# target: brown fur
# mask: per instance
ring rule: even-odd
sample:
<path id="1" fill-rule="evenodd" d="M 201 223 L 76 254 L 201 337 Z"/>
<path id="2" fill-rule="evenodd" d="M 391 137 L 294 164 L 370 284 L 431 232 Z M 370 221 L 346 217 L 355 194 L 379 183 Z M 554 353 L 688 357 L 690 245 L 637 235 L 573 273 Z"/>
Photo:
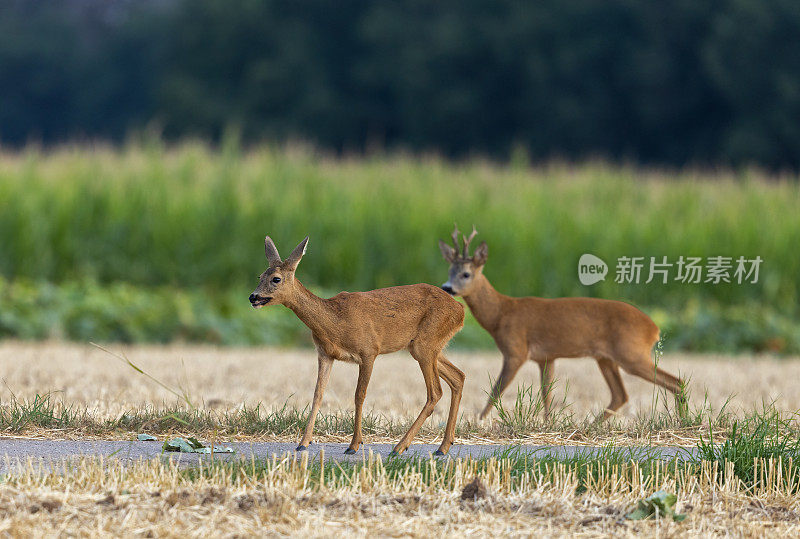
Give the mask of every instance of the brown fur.
<path id="1" fill-rule="evenodd" d="M 483 241 L 471 258 L 468 253 L 468 246 L 475 233 L 464 239 L 463 254 L 458 254 L 457 231 L 453 234 L 455 249 L 440 240 L 443 257 L 450 263 L 449 280 L 442 287 L 463 297 L 479 324 L 491 334 L 503 356 L 503 365 L 488 402 L 481 414 L 482 419 L 491 411 L 493 401 L 503 393 L 523 364 L 530 359 L 540 366 L 544 413 L 548 415 L 552 400 L 553 363 L 556 358 L 594 357 L 611 392 L 611 401 L 605 412 L 604 418 L 615 412 L 629 400 L 619 372 L 620 366 L 626 371 L 663 387 L 677 395 L 681 394 L 683 381 L 657 367 L 651 355 L 652 348 L 659 338 L 658 326 L 644 313 L 625 302 L 592 298 L 564 298 L 550 299 L 534 297 L 515 298 L 498 293 L 483 274 L 483 268 L 488 257 L 488 248 Z"/>
<path id="2" fill-rule="evenodd" d="M 305 250 L 307 237 L 285 261 L 281 261 L 272 241 L 268 236 L 264 245 L 271 266 L 262 274 L 259 285 L 251 296 L 251 303 L 257 307 L 267 304 L 283 304 L 294 312 L 302 322 L 310 328 L 318 352 L 319 370 L 310 417 L 298 449 L 305 449 L 311 443 L 314 425 L 333 361 L 337 360 L 355 363 L 360 367 L 355 398 L 355 426 L 353 438 L 347 452 L 356 452 L 362 443 L 362 407 L 374 362 L 378 355 L 407 349 L 420 365 L 427 390 L 427 401 L 415 422 L 393 450 L 398 454 L 406 450 L 442 395 L 440 376 L 451 388 L 451 404 L 444 439 L 438 451 L 446 454 L 454 440 L 455 426 L 465 375 L 441 354 L 444 347 L 464 324 L 464 308 L 440 288 L 425 284 L 407 285 L 356 293 L 342 292 L 329 299 L 320 298 L 306 289 L 293 275 Z"/>

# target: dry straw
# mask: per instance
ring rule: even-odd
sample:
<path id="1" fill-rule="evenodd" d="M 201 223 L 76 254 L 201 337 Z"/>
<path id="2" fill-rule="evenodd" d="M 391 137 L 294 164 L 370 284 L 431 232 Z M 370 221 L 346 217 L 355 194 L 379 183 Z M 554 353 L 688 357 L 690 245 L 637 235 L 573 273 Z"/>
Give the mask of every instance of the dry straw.
<path id="1" fill-rule="evenodd" d="M 306 534 L 314 537 L 334 534 L 423 536 L 432 534 L 527 535 L 532 533 L 628 536 L 661 533 L 695 536 L 721 535 L 754 536 L 765 534 L 790 536 L 800 532 L 797 494 L 800 481 L 792 463 L 777 459 L 756 461 L 757 481 L 747 486 L 735 475 L 732 465 L 722 467 L 716 462 L 690 463 L 653 461 L 645 464 L 602 461 L 579 464 L 530 460 L 524 467 L 518 459 L 456 460 L 385 461 L 371 454 L 359 465 L 346 467 L 338 463 L 284 455 L 265 461 L 246 461 L 233 466 L 205 460 L 197 470 L 186 470 L 173 463 L 142 461 L 124 464 L 115 459 L 84 458 L 73 461 L 8 463 L 16 469 L 0 486 L 0 532 L 16 535 L 76 534 L 81 536 L 118 535 L 184 536 L 202 534 L 221 535 Z M 678 524 L 663 520 L 632 522 L 623 517 L 638 500 L 661 488 L 678 494 L 678 509 L 690 517 Z M 487 497 L 473 501 L 461 500 L 461 490 L 476 477 L 486 487 Z"/>

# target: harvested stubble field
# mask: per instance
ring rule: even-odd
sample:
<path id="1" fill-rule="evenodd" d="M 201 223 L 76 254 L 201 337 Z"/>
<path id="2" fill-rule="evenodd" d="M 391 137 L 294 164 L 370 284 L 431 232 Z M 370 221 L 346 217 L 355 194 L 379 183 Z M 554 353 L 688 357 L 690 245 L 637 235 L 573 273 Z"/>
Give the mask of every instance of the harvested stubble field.
<path id="1" fill-rule="evenodd" d="M 228 349 L 205 346 L 108 346 L 147 373 L 142 375 L 113 355 L 90 345 L 7 341 L 0 345 L 0 367 L 4 382 L 0 395 L 7 412 L 2 426 L 21 435 L 63 437 L 92 435 L 107 438 L 128 437 L 135 428 L 193 433 L 215 431 L 234 437 L 294 441 L 304 420 L 303 414 L 311 399 L 316 375 L 316 357 L 313 350 L 287 350 L 267 348 Z M 556 363 L 555 401 L 560 407 L 549 423 L 534 413 L 538 388 L 538 369 L 532 364 L 522 369 L 502 401 L 509 414 L 508 420 L 479 422 L 476 415 L 484 404 L 491 379 L 500 369 L 499 353 L 450 351 L 448 355 L 467 375 L 458 434 L 462 441 L 523 440 L 528 443 L 617 444 L 635 443 L 693 445 L 701 433 L 707 433 L 709 420 L 724 428 L 733 419 L 772 402 L 778 411 L 791 412 L 800 409 L 800 390 L 795 382 L 800 376 L 800 359 L 667 354 L 660 361 L 663 368 L 689 379 L 691 420 L 682 421 L 676 416 L 672 400 L 645 381 L 623 374 L 631 400 L 614 421 L 598 425 L 592 421 L 607 403 L 610 394 L 592 359 L 562 360 Z M 407 353 L 400 353 L 377 360 L 365 404 L 367 442 L 391 441 L 403 432 L 425 402 L 422 378 L 417 365 Z M 356 371 L 352 364 L 336 363 L 323 403 L 317 438 L 332 441 L 349 441 Z M 48 393 L 55 410 L 71 409 L 72 418 L 59 423 L 34 417 L 12 423 L 8 413 L 9 405 L 23 403 L 30 413 L 37 396 Z M 450 393 L 444 385 L 445 394 L 419 440 L 433 441 L 442 432 Z M 189 405 L 157 382 L 183 393 L 197 410 L 181 417 L 189 424 L 169 418 L 174 410 L 189 410 Z M 520 389 L 526 397 L 515 402 Z"/>
<path id="2" fill-rule="evenodd" d="M 565 461 L 525 458 L 511 450 L 487 460 L 369 459 L 360 464 L 295 460 L 293 456 L 267 461 L 206 462 L 199 468 L 180 469 L 160 460 L 127 464 L 88 457 L 46 470 L 33 463 L 0 481 L 0 532 L 15 536 L 177 536 L 330 535 L 461 535 L 631 537 L 644 535 L 717 536 L 796 536 L 800 528 L 800 476 L 798 443 L 764 451 L 770 443 L 762 430 L 755 437 L 739 433 L 739 456 L 729 449 L 726 460 L 706 452 L 702 458 L 678 464 L 649 460 L 634 463 L 611 448 L 600 457 L 571 457 Z M 295 440 L 313 387 L 316 363 L 312 350 L 230 349 L 201 346 L 109 346 L 146 372 L 152 379 L 110 354 L 85 344 L 5 342 L 0 345 L 0 365 L 5 383 L 0 409 L 4 431 L 19 436 L 130 438 L 136 431 Z M 800 392 L 795 388 L 800 359 L 666 355 L 661 364 L 692 379 L 692 408 L 706 410 L 682 424 L 648 383 L 625 376 L 632 401 L 616 421 L 597 426 L 583 419 L 600 411 L 609 394 L 591 360 L 562 360 L 558 365 L 557 399 L 567 404 L 548 425 L 524 415 L 519 422 L 478 424 L 474 418 L 484 401 L 489 375 L 499 370 L 498 354 L 451 352 L 449 357 L 468 373 L 460 430 L 461 443 L 521 439 L 532 442 L 691 444 L 708 431 L 709 418 L 725 425 L 720 430 L 731 437 L 731 421 L 767 401 L 786 413 L 800 408 Z M 398 354 L 377 362 L 368 396 L 367 442 L 396 438 L 422 404 L 421 377 L 411 357 Z M 336 364 L 327 394 L 320 438 L 347 440 L 355 373 L 351 365 Z M 638 502 L 661 488 L 678 495 L 677 511 L 688 516 L 680 523 L 663 518 L 641 522 L 625 519 Z M 537 368 L 524 368 L 505 402 L 513 410 L 515 393 L 538 383 Z M 419 441 L 441 437 L 446 405 L 441 405 Z M 762 423 L 780 439 L 797 438 L 794 426 Z M 183 392 L 199 410 L 191 411 L 157 381 Z M 465 486 L 478 476 L 478 497 L 464 497 Z"/>
<path id="3" fill-rule="evenodd" d="M 512 457 L 477 461 L 370 461 L 350 468 L 287 459 L 227 465 L 215 464 L 187 471 L 152 461 L 125 467 L 88 458 L 76 462 L 67 474 L 42 473 L 33 467 L 0 483 L 0 531 L 15 536 L 49 536 L 53 535 L 174 537 L 197 536 L 399 536 L 428 537 L 432 535 L 529 536 L 540 534 L 556 537 L 721 536 L 732 537 L 795 536 L 800 531 L 797 492 L 799 476 L 772 461 L 759 464 L 762 480 L 749 486 L 732 474 L 732 466 L 671 464 L 519 462 Z M 626 520 L 626 514 L 643 498 L 659 488 L 678 494 L 677 510 L 688 517 L 680 523 L 664 518 L 639 521 Z"/>

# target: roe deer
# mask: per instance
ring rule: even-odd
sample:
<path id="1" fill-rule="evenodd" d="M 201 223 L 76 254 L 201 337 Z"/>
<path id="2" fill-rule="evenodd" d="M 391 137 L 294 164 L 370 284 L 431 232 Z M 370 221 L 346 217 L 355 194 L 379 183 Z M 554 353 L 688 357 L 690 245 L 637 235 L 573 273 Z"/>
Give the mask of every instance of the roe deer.
<path id="1" fill-rule="evenodd" d="M 355 424 L 353 438 L 345 454 L 355 453 L 362 444 L 362 407 L 375 359 L 379 355 L 407 349 L 420 365 L 427 393 L 427 400 L 420 414 L 393 450 L 394 455 L 405 451 L 442 396 L 440 376 L 451 388 L 451 403 L 443 441 L 436 454 L 446 454 L 454 441 L 455 426 L 465 375 L 444 357 L 442 350 L 452 337 L 464 326 L 464 307 L 439 288 L 428 284 L 415 284 L 354 293 L 342 292 L 329 299 L 320 298 L 306 289 L 295 276 L 295 271 L 306 249 L 308 236 L 299 244 L 286 260 L 282 261 L 272 239 L 265 237 L 265 251 L 270 266 L 260 277 L 259 285 L 249 298 L 253 307 L 258 308 L 267 305 L 282 304 L 292 310 L 311 331 L 318 354 L 318 376 L 309 419 L 297 450 L 305 450 L 311 442 L 315 421 L 334 360 L 356 363 L 359 369 L 355 398 Z"/>
<path id="2" fill-rule="evenodd" d="M 534 297 L 514 298 L 497 292 L 482 272 L 488 257 L 488 245 L 483 241 L 471 257 L 468 251 L 470 243 L 477 233 L 474 227 L 469 237 L 463 236 L 463 252 L 458 254 L 458 227 L 451 235 L 454 247 L 439 239 L 439 245 L 443 256 L 450 264 L 448 281 L 441 286 L 446 292 L 463 297 L 479 324 L 491 334 L 503 357 L 502 369 L 491 391 L 488 402 L 480 415 L 481 420 L 490 412 L 493 403 L 502 393 L 528 358 L 538 364 L 541 376 L 541 392 L 545 417 L 549 414 L 552 401 L 553 363 L 556 358 L 593 357 L 611 391 L 611 400 L 603 416 L 604 420 L 627 402 L 628 398 L 619 370 L 620 366 L 626 371 L 674 392 L 682 408 L 685 403 L 682 391 L 683 381 L 657 367 L 651 357 L 652 346 L 659 340 L 659 329 L 647 315 L 633 306 L 619 301 L 591 298 L 563 298 L 551 299 Z"/>

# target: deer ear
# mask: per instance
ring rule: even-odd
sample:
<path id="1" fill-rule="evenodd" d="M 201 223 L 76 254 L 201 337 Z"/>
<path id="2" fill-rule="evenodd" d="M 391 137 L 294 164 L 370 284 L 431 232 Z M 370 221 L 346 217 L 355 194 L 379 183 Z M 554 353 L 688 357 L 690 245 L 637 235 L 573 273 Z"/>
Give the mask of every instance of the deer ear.
<path id="1" fill-rule="evenodd" d="M 484 240 L 478 247 L 475 251 L 473 258 L 473 264 L 480 266 L 484 265 L 488 258 L 488 246 Z"/>
<path id="2" fill-rule="evenodd" d="M 305 253 L 309 238 L 308 236 L 298 244 L 298 246 L 294 249 L 285 262 L 293 271 L 297 266 Z"/>
<path id="3" fill-rule="evenodd" d="M 272 239 L 268 235 L 265 238 L 265 254 L 270 266 L 276 266 L 282 263 L 280 256 L 276 247 Z"/>
<path id="4" fill-rule="evenodd" d="M 451 263 L 454 262 L 457 257 L 457 252 L 454 248 L 443 241 L 439 239 L 439 247 L 442 254 L 445 260 Z"/>

